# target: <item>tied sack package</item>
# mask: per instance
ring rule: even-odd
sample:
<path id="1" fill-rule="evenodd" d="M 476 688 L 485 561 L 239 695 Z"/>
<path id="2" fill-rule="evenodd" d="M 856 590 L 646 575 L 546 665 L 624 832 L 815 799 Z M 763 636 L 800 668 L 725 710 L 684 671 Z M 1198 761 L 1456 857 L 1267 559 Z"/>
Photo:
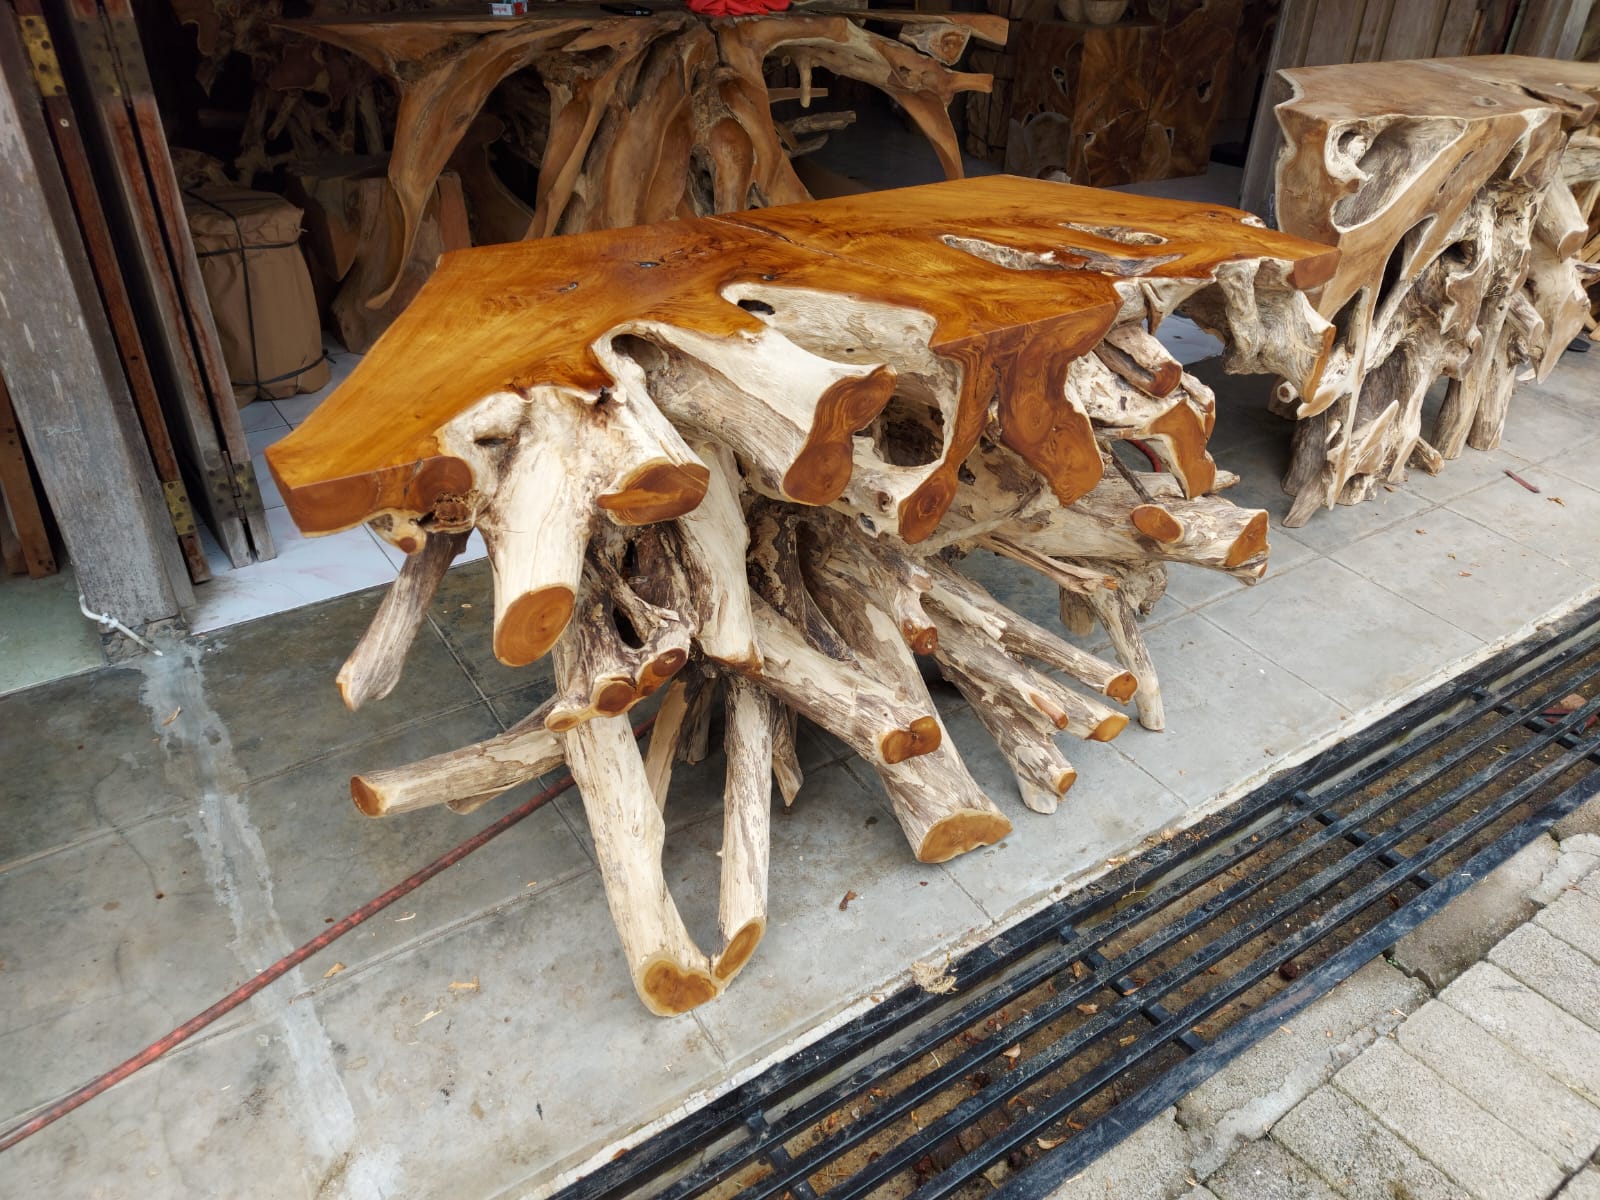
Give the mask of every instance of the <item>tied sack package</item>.
<path id="1" fill-rule="evenodd" d="M 186 216 L 237 403 L 242 407 L 257 399 L 277 399 L 321 389 L 331 376 L 323 350 L 317 303 L 299 243 L 302 211 L 279 195 L 233 187 L 209 186 L 185 191 Z"/>

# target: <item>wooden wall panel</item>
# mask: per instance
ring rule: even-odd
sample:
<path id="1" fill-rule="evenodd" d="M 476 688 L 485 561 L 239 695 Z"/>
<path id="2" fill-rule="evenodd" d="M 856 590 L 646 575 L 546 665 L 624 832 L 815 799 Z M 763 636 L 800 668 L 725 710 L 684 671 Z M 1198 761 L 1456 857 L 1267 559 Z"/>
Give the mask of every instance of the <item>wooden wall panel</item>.
<path id="1" fill-rule="evenodd" d="M 38 100 L 38 91 L 10 8 L 0 9 L 0 211 L 7 215 L 0 223 L 0 366 L 83 591 L 93 609 L 109 612 L 133 628 L 177 616 L 193 595 L 105 318 Z"/>
<path id="2" fill-rule="evenodd" d="M 192 514 L 191 503 L 138 327 L 138 323 L 95 181 L 78 114 L 64 86 L 44 90 L 42 102 L 48 125 L 126 377 L 133 396 L 152 462 L 172 510 L 180 514 Z M 211 571 L 192 518 L 175 518 L 178 539 L 192 583 L 210 580 Z M 44 23 L 45 15 L 40 0 L 14 0 L 19 15 Z"/>

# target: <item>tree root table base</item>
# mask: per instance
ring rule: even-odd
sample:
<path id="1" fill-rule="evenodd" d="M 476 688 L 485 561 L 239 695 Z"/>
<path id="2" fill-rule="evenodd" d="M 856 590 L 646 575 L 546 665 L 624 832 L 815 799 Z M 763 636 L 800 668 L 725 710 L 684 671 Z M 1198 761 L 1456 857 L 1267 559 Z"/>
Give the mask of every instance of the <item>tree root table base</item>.
<path id="1" fill-rule="evenodd" d="M 369 522 L 409 558 L 337 682 L 352 709 L 389 693 L 440 579 L 476 527 L 493 564 L 493 650 L 513 667 L 553 656 L 555 695 L 503 735 L 408 766 L 366 773 L 351 782 L 357 806 L 375 817 L 443 803 L 464 812 L 565 762 L 581 792 L 614 919 L 641 999 L 655 1013 L 680 1013 L 721 993 L 765 931 L 772 779 L 788 804 L 801 792 L 796 716 L 835 734 L 877 774 L 917 859 L 936 863 L 1006 836 L 1012 820 L 971 778 L 922 680 L 926 662 L 961 690 L 1010 765 L 1026 807 L 1052 812 L 1076 776 L 1056 737 L 1109 741 L 1128 724 L 1127 702 L 1151 730 L 1163 727 L 1158 680 L 1135 619 L 1163 593 L 1165 562 L 1192 562 L 1252 583 L 1266 569 L 1267 517 L 1215 494 L 1230 481 L 1206 453 L 1215 400 L 1152 336 L 1165 315 L 1181 309 L 1227 342 L 1229 369 L 1282 374 L 1313 395 L 1333 332 L 1302 294 L 1331 276 L 1337 252 L 1272 230 L 1239 211 L 998 177 L 452 253 L 336 394 L 267 455 L 293 518 L 310 535 Z M 687 933 L 662 876 L 665 802 L 674 762 L 705 757 L 718 703 L 726 757 L 719 946 L 707 953 Z M 1080 633 L 1102 624 L 1119 661 L 1105 661 L 1011 610 L 960 569 L 963 554 L 980 547 L 1008 557 L 1058 586 L 1062 619 Z M 636 744 L 625 713 L 654 693 L 660 703 L 647 746 Z M 1129 471 L 1115 448 L 1136 439 L 1161 469 Z"/>
<path id="2" fill-rule="evenodd" d="M 534 238 L 802 201 L 810 197 L 789 162 L 819 131 L 836 127 L 851 114 L 806 115 L 781 125 L 774 121 L 762 68 L 769 58 L 788 59 L 800 74 L 799 101 L 809 108 L 815 68 L 868 83 L 893 99 L 927 137 L 948 178 L 962 175 L 960 151 L 947 109 L 957 93 L 990 90 L 991 76 L 953 70 L 971 38 L 1003 46 L 1008 23 L 991 15 L 806 7 L 758 16 L 709 20 L 663 0 L 644 0 L 637 15 L 621 15 L 617 6 L 575 3 L 542 6 L 520 18 L 432 12 L 290 21 L 283 28 L 350 50 L 392 81 L 400 97 L 389 177 L 398 211 L 395 237 L 368 250 L 384 259 L 366 270 L 376 282 L 365 302 L 378 309 L 398 284 L 436 181 L 495 87 L 520 69 L 536 70 L 550 98 L 549 125 L 540 163 L 536 206 L 513 237 Z M 898 27 L 898 37 L 887 37 L 863 26 L 865 19 Z M 509 194 L 499 197 L 501 206 L 519 206 Z"/>
<path id="3" fill-rule="evenodd" d="M 1275 108 L 1284 137 L 1277 168 L 1276 213 L 1282 230 L 1335 245 L 1343 252 L 1336 274 L 1312 294 L 1318 309 L 1340 331 L 1318 391 L 1309 393 L 1287 380 L 1275 391 L 1275 409 L 1299 420 L 1285 489 L 1296 497 L 1285 524 L 1301 526 L 1320 508 L 1361 502 L 1379 486 L 1403 483 L 1409 465 L 1436 473 L 1468 445 L 1485 450 L 1498 446 L 1516 378 L 1548 375 L 1568 343 L 1586 327 L 1589 268 L 1577 264 L 1600 193 L 1600 145 L 1587 134 L 1600 108 L 1600 65 L 1509 56 L 1354 64 L 1281 71 L 1277 85 L 1288 97 Z M 1439 378 L 1448 380 L 1444 401 L 1424 437 L 1424 401 Z"/>

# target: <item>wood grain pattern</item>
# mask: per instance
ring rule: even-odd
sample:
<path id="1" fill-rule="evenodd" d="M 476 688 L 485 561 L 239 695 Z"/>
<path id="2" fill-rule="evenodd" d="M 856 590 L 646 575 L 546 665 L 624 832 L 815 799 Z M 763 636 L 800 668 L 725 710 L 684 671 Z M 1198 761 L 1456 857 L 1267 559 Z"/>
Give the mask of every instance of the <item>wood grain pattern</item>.
<path id="1" fill-rule="evenodd" d="M 1158 19 L 1127 20 L 1105 27 L 1056 20 L 1053 3 L 1019 14 L 1010 52 L 974 57 L 971 62 L 1010 82 L 987 98 L 969 99 L 969 125 L 980 133 L 972 152 L 1004 166 L 1009 173 L 1102 186 L 1202 173 L 1209 158 L 1213 129 L 1223 107 L 1242 11 L 1242 0 L 1183 0 L 1165 5 Z"/>
<path id="2" fill-rule="evenodd" d="M 778 54 L 797 64 L 807 93 L 814 68 L 867 82 L 892 97 L 929 139 L 949 178 L 961 176 L 960 152 L 947 110 L 956 93 L 988 90 L 989 77 L 949 69 L 959 51 L 948 42 L 919 44 L 941 29 L 995 45 L 1004 41 L 1004 22 L 982 15 L 873 14 L 901 27 L 901 41 L 864 28 L 859 14 L 812 8 L 758 17 L 714 21 L 650 0 L 648 16 L 620 16 L 596 5 L 562 4 L 558 11 L 510 20 L 431 12 L 368 18 L 334 18 L 286 22 L 284 28 L 345 48 L 384 74 L 399 92 L 400 104 L 388 176 L 399 208 L 401 236 L 388 245 L 386 263 L 367 303 L 376 309 L 387 303 L 407 262 L 434 182 L 494 87 L 518 69 L 535 69 L 551 97 L 550 125 L 539 168 L 536 207 L 523 236 L 537 237 L 621 227 L 808 199 L 771 114 L 762 64 Z"/>
<path id="3" fill-rule="evenodd" d="M 99 289 L 158 479 L 164 488 L 176 493 L 185 508 L 189 505 L 188 493 L 136 321 L 136 316 L 101 199 L 98 194 L 82 130 L 70 99 L 64 93 L 41 97 L 52 137 Z M 210 580 L 211 571 L 192 521 L 176 535 L 192 583 Z M 37 0 L 17 0 L 18 14 L 43 18 L 43 9 Z"/>
<path id="4" fill-rule="evenodd" d="M 1216 398 L 1151 336 L 1169 312 L 1189 311 L 1230 345 L 1229 369 L 1286 372 L 1315 394 L 1331 329 L 1300 292 L 1333 276 L 1336 254 L 1233 211 L 1007 177 L 994 177 L 448 254 L 409 309 L 310 420 L 266 452 L 292 515 L 310 533 L 366 520 L 413 556 L 340 678 L 351 704 L 387 691 L 439 576 L 471 527 L 483 533 L 493 570 L 493 649 L 510 666 L 551 654 L 558 693 L 523 726 L 489 741 L 358 779 L 352 795 L 373 816 L 440 799 L 463 811 L 564 755 L 582 792 L 613 916 L 640 999 L 654 1013 L 674 1013 L 716 997 L 755 950 L 765 930 L 772 776 L 789 803 L 801 787 L 792 723 L 801 715 L 839 739 L 876 774 L 916 859 L 938 863 L 1009 835 L 1013 818 L 975 782 L 927 690 L 920 655 L 974 699 L 1028 809 L 1051 812 L 1077 776 L 1053 740 L 1109 741 L 1126 729 L 1130 699 L 1148 728 L 1164 725 L 1156 673 L 1136 622 L 1165 588 L 1165 562 L 1190 562 L 1250 583 L 1267 567 L 1266 513 L 1236 509 L 1214 491 L 1229 480 L 1208 455 Z M 661 858 L 672 762 L 705 758 L 714 696 L 723 696 L 725 772 L 719 949 L 696 946 L 662 881 Z M 1061 589 L 1065 614 L 1107 626 L 1120 668 L 1017 616 L 956 565 L 978 547 L 1013 558 Z M 627 735 L 626 714 L 658 690 L 663 698 L 647 753 Z M 1136 438 L 1163 467 L 1136 475 L 1119 464 L 1113 443 Z"/>
<path id="5" fill-rule="evenodd" d="M 1320 507 L 1360 502 L 1379 485 L 1403 483 L 1409 464 L 1434 472 L 1468 445 L 1487 450 L 1498 444 L 1515 377 L 1525 368 L 1543 377 L 1582 326 L 1587 304 L 1573 259 L 1586 241 L 1587 220 L 1561 168 L 1570 135 L 1591 125 L 1600 93 L 1600 66 L 1501 56 L 1309 68 L 1281 73 L 1291 97 L 1275 109 L 1285 140 L 1278 166 L 1276 208 L 1283 229 L 1338 245 L 1343 253 L 1335 275 L 1314 294 L 1319 311 L 1341 329 L 1317 397 L 1280 384 L 1276 404 L 1301 419 L 1286 488 L 1297 496 L 1287 523 L 1301 525 Z M 1440 377 L 1448 380 L 1446 397 L 1431 430 L 1423 430 L 1423 404 L 1429 389 Z"/>
<path id="6" fill-rule="evenodd" d="M 53 575 L 58 569 L 21 433 L 4 378 L 0 376 L 0 511 L 0 522 L 7 524 L 7 532 L 16 536 L 20 568 L 33 579 Z"/>
<path id="7" fill-rule="evenodd" d="M 853 294 L 931 314 L 933 351 L 963 361 L 963 408 L 955 445 L 970 439 L 998 374 L 1002 395 L 1016 395 L 1011 372 L 1042 372 L 1041 382 L 1062 379 L 1066 364 L 1045 362 L 1047 354 L 1081 354 L 1102 338 L 1121 304 L 1114 282 L 1121 277 L 1206 278 L 1231 257 L 1276 255 L 1292 262 L 1291 281 L 1299 289 L 1317 285 L 1334 267 L 1329 252 L 1240 221 L 1224 210 L 1002 177 L 835 199 L 787 209 L 569 237 L 550 244 L 489 247 L 444 256 L 434 277 L 381 343 L 407 347 L 362 361 L 333 401 L 318 407 L 301 431 L 273 447 L 268 461 L 293 516 L 308 533 L 334 532 L 393 509 L 420 516 L 448 497 L 466 497 L 474 485 L 465 464 L 440 452 L 438 429 L 499 388 L 552 384 L 592 400 L 618 383 L 595 349 L 614 330 L 662 324 L 716 338 L 754 335 L 766 326 L 728 295 L 739 289 Z M 1091 230 L 1160 229 L 1157 244 L 1129 245 Z M 395 407 L 399 393 L 426 401 Z M 945 244 L 945 238 L 968 239 L 969 250 Z M 996 262 L 1009 252 L 1024 269 Z M 1032 438 L 1044 450 L 1048 429 Z"/>
<path id="8" fill-rule="evenodd" d="M 76 571 L 79 585 L 91 605 L 135 628 L 176 616 L 193 597 L 153 470 L 142 448 L 137 415 L 121 373 L 116 347 L 100 309 L 100 301 L 15 22 L 0 22 L 0 190 L 7 216 L 0 223 L 0 369 Z"/>

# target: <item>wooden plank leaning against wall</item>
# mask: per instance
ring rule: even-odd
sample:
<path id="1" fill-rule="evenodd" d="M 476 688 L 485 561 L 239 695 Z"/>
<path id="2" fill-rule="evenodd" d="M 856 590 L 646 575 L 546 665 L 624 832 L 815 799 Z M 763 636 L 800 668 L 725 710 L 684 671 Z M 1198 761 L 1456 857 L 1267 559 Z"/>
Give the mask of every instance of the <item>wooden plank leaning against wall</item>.
<path id="1" fill-rule="evenodd" d="M 4 377 L 0 375 L 0 553 L 7 574 L 27 573 L 32 579 L 54 574 L 58 569 L 34 480 Z"/>
<path id="2" fill-rule="evenodd" d="M 1242 188 L 1241 207 L 1275 222 L 1272 196 L 1280 133 L 1272 109 L 1289 96 L 1275 73 L 1284 68 L 1372 61 L 1388 61 L 1498 53 L 1565 58 L 1573 55 L 1594 0 L 1284 0 L 1252 131 Z"/>
<path id="3" fill-rule="evenodd" d="M 0 10 L 0 211 L 7 215 L 0 223 L 0 366 L 88 604 L 136 629 L 176 615 L 194 599 L 157 478 L 145 452 L 137 416 L 124 378 L 37 99 L 37 91 L 12 11 Z"/>
<path id="4" fill-rule="evenodd" d="M 133 301 L 118 258 L 114 238 L 97 190 L 83 129 L 56 59 L 46 53 L 31 54 L 41 102 L 127 379 L 192 583 L 203 583 L 212 576 L 197 530 L 188 492 L 138 326 Z M 12 0 L 31 51 L 36 43 L 49 40 L 49 31 L 40 0 Z"/>
<path id="5" fill-rule="evenodd" d="M 212 315 L 203 287 L 131 8 L 121 0 L 72 0 L 49 7 L 50 23 L 69 93 L 78 102 L 90 151 L 103 171 L 102 199 L 116 237 L 122 266 L 138 312 L 151 366 L 188 473 L 192 499 L 235 568 L 274 556 L 272 541 Z"/>

